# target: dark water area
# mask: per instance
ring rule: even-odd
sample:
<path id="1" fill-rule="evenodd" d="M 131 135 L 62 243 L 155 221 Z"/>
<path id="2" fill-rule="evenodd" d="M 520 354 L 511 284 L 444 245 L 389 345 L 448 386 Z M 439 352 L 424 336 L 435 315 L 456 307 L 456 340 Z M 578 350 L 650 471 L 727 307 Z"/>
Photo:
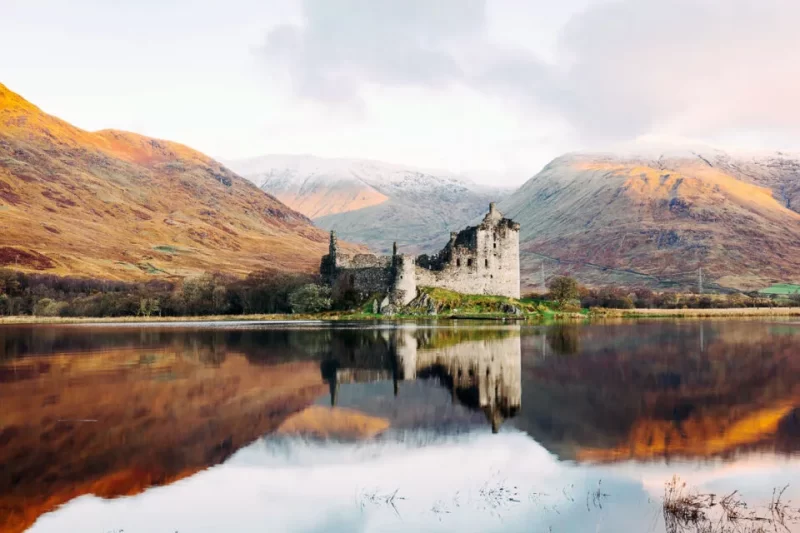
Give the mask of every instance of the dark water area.
<path id="1" fill-rule="evenodd" d="M 189 532 L 235 531 L 304 532 L 398 531 L 711 532 L 800 531 L 800 323 L 788 320 L 742 321 L 657 321 L 579 325 L 513 325 L 469 321 L 404 323 L 300 324 L 221 323 L 149 325 L 0 326 L 0 531 Z"/>

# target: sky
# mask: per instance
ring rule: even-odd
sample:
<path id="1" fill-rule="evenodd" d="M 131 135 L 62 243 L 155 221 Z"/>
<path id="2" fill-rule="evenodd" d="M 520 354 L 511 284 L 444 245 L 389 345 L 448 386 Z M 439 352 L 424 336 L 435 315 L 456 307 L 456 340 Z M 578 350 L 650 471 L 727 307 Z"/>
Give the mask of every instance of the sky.
<path id="1" fill-rule="evenodd" d="M 217 158 L 229 160 L 268 154 L 310 154 L 326 157 L 364 158 L 470 174 L 476 180 L 511 185 L 523 182 L 553 158 L 567 151 L 598 150 L 649 143 L 700 143 L 724 148 L 796 151 L 800 140 L 800 63 L 795 57 L 800 46 L 800 2 L 793 0 L 335 0 L 141 0 L 132 3 L 97 0 L 0 0 L 0 82 L 50 113 L 88 130 L 116 128 L 181 142 Z"/>

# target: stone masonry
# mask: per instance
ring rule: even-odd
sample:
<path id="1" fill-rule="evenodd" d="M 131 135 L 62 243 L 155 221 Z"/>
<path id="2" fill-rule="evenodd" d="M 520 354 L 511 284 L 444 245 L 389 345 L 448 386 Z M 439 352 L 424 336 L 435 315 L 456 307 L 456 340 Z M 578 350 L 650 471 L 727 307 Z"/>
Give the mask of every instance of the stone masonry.
<path id="1" fill-rule="evenodd" d="M 320 271 L 324 280 L 332 286 L 335 292 L 352 291 L 361 299 L 378 294 L 385 295 L 388 302 L 395 306 L 408 305 L 417 295 L 417 287 L 434 287 L 443 288 L 466 294 L 498 295 L 516 298 L 520 298 L 519 252 L 519 224 L 503 216 L 491 202 L 489 211 L 480 224 L 452 234 L 448 243 L 438 254 L 415 256 L 397 253 L 396 243 L 391 256 L 379 256 L 370 254 L 346 255 L 338 250 L 335 232 L 331 232 L 329 254 L 322 258 Z"/>

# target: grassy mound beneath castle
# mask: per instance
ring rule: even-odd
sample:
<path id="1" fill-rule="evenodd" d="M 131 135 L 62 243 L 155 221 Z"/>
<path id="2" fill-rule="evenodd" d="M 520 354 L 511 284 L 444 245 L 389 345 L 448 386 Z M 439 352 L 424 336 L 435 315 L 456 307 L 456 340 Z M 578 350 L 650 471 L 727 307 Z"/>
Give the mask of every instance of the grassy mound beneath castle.
<path id="1" fill-rule="evenodd" d="M 407 306 L 403 309 L 402 313 L 410 315 L 433 315 L 450 317 L 477 318 L 519 316 L 517 317 L 542 316 L 548 309 L 537 302 L 530 300 L 522 300 L 501 296 L 463 294 L 442 288 L 420 287 L 416 298 Z"/>

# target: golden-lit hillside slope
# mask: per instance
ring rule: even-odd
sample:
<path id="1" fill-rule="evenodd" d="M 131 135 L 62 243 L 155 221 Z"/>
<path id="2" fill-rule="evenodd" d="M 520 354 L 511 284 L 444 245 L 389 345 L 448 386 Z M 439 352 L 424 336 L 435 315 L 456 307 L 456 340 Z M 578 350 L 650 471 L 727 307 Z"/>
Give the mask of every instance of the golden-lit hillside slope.
<path id="1" fill-rule="evenodd" d="M 276 193 L 275 197 L 287 205 L 312 219 L 318 217 L 351 211 L 381 204 L 389 198 L 367 186 L 360 187 L 354 186 L 352 187 L 341 187 L 315 191 L 309 193 L 289 192 L 291 191 Z"/>
<path id="2" fill-rule="evenodd" d="M 706 155 L 689 152 L 650 158 L 583 154 L 573 154 L 557 158 L 500 205 L 501 210 L 521 224 L 522 267 L 524 283 L 535 287 L 541 279 L 541 263 L 549 274 L 559 271 L 572 273 L 585 283 L 597 284 L 610 283 L 690 288 L 697 284 L 701 267 L 706 287 L 761 288 L 775 281 L 800 281 L 800 213 L 796 212 L 800 201 L 792 201 L 800 195 L 800 162 L 780 154 L 768 157 L 735 157 L 718 151 Z"/>
<path id="3" fill-rule="evenodd" d="M 360 175 L 358 171 L 375 174 L 375 168 L 366 163 L 368 170 L 361 169 L 355 161 L 317 158 L 310 156 L 284 156 L 276 155 L 226 162 L 234 170 L 280 200 L 290 207 L 312 219 L 334 214 L 343 213 L 381 204 L 390 199 Z"/>
<path id="4" fill-rule="evenodd" d="M 288 271 L 314 271 L 327 247 L 327 234 L 313 227 L 309 220 L 210 158 L 183 145 L 113 130 L 89 133 L 45 113 L 0 84 L 0 266 L 51 273 L 133 280 L 155 275 L 185 276 L 211 270 L 243 275 L 256 269 L 271 268 Z"/>

